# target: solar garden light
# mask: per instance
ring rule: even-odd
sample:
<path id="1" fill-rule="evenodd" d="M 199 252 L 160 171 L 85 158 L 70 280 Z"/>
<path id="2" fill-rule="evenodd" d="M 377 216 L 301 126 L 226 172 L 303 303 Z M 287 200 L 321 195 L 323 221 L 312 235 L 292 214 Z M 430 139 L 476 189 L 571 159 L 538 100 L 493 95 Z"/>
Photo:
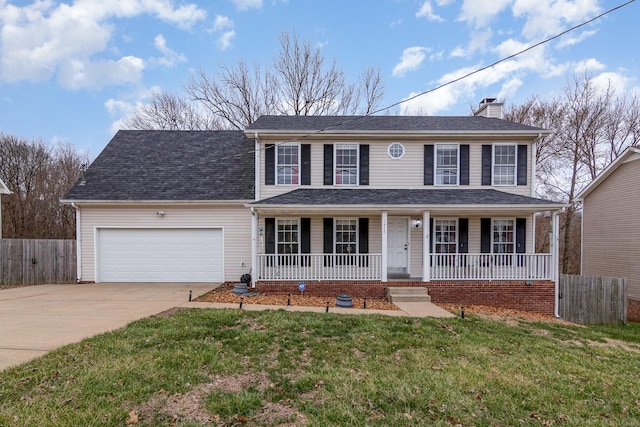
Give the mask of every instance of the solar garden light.
<path id="1" fill-rule="evenodd" d="M 241 295 L 240 300 L 239 308 L 242 309 L 243 305 L 243 298 Z"/>
<path id="2" fill-rule="evenodd" d="M 189 297 L 188 301 L 191 302 L 192 300 L 192 290 L 190 290 L 189 293 Z"/>

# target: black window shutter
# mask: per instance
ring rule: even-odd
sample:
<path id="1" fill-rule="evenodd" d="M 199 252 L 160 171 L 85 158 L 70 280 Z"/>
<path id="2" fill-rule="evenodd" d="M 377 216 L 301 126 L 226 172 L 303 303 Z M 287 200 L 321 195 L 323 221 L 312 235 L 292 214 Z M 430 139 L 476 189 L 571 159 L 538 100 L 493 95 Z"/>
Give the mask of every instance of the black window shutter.
<path id="1" fill-rule="evenodd" d="M 469 144 L 460 145 L 460 185 L 469 185 Z"/>
<path id="2" fill-rule="evenodd" d="M 276 235 L 275 224 L 275 218 L 265 218 L 265 252 L 268 254 L 275 254 Z"/>
<path id="3" fill-rule="evenodd" d="M 276 148 L 275 144 L 265 144 L 265 185 L 275 185 L 275 162 Z"/>
<path id="4" fill-rule="evenodd" d="M 527 145 L 517 145 L 517 185 L 527 185 L 527 168 L 528 164 L 527 155 Z"/>
<path id="5" fill-rule="evenodd" d="M 369 185 L 369 144 L 361 144 L 359 147 L 359 169 L 360 167 L 359 174 L 359 185 Z"/>
<path id="6" fill-rule="evenodd" d="M 301 218 L 300 223 L 301 230 L 300 241 L 300 252 L 303 254 L 307 254 L 311 253 L 310 244 L 310 230 L 311 218 Z"/>
<path id="7" fill-rule="evenodd" d="M 334 153 L 333 144 L 324 144 L 324 163 L 323 167 L 324 175 L 324 185 L 333 185 L 333 159 Z"/>
<path id="8" fill-rule="evenodd" d="M 491 185 L 492 181 L 492 145 L 482 145 L 482 180 L 481 185 Z"/>
<path id="9" fill-rule="evenodd" d="M 333 242 L 333 218 L 323 218 L 323 253 L 334 253 Z"/>
<path id="10" fill-rule="evenodd" d="M 434 145 L 424 145 L 424 185 L 434 185 Z"/>
<path id="11" fill-rule="evenodd" d="M 359 237 L 359 253 L 364 254 L 369 253 L 368 237 L 369 225 L 369 218 L 359 218 L 359 234 L 358 239 Z"/>
<path id="12" fill-rule="evenodd" d="M 460 218 L 458 221 L 459 226 L 458 241 L 458 253 L 468 253 L 468 218 Z"/>
<path id="13" fill-rule="evenodd" d="M 491 253 L 491 218 L 481 218 L 481 253 Z"/>
<path id="14" fill-rule="evenodd" d="M 526 218 L 516 218 L 516 253 L 526 253 Z"/>
<path id="15" fill-rule="evenodd" d="M 300 170 L 301 176 L 301 185 L 311 185 L 311 144 L 302 144 L 301 147 L 301 166 L 300 164 L 301 172 Z"/>

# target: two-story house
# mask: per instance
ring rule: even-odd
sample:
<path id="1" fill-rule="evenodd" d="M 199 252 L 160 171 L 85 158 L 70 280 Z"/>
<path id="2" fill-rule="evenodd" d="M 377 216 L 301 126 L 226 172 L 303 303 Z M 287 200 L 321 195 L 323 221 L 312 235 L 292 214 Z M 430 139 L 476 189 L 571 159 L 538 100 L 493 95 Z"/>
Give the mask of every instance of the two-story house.
<path id="1" fill-rule="evenodd" d="M 435 302 L 490 304 L 551 313 L 554 307 L 557 254 L 557 213 L 563 205 L 535 197 L 535 143 L 548 131 L 502 120 L 502 105 L 490 99 L 482 102 L 476 116 L 461 117 L 405 116 L 262 116 L 242 132 L 198 132 L 120 131 L 64 200 L 78 208 L 79 281 L 237 281 L 242 273 L 252 273 L 252 285 L 260 292 L 294 292 L 300 282 L 305 282 L 306 292 L 330 296 L 345 293 L 367 296 L 383 296 L 388 286 L 426 286 Z M 535 254 L 535 213 L 551 212 L 554 219 L 551 254 Z"/>

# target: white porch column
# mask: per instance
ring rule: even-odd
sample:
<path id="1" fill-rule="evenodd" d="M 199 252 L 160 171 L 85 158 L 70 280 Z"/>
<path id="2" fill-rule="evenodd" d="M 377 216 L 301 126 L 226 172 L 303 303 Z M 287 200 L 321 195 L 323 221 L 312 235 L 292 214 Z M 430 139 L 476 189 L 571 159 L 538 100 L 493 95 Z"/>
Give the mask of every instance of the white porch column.
<path id="1" fill-rule="evenodd" d="M 430 212 L 426 211 L 423 213 L 423 217 L 422 221 L 423 225 L 423 275 L 422 282 L 430 282 L 430 259 L 430 249 L 431 251 L 430 242 Z"/>
<path id="2" fill-rule="evenodd" d="M 556 317 L 559 317 L 559 234 L 559 212 L 555 210 L 552 214 L 551 226 L 552 230 L 552 235 L 550 241 L 550 249 L 552 256 L 551 275 L 555 285 L 555 304 L 554 313 Z"/>
<path id="3" fill-rule="evenodd" d="M 259 269 L 259 263 L 257 258 L 258 250 L 258 216 L 252 207 L 251 212 L 251 265 L 252 269 L 251 280 L 251 287 L 255 288 L 257 277 L 259 277 L 260 272 Z"/>
<path id="4" fill-rule="evenodd" d="M 382 211 L 381 222 L 381 282 L 387 282 L 388 251 L 388 234 L 387 230 L 388 216 L 388 211 Z"/>

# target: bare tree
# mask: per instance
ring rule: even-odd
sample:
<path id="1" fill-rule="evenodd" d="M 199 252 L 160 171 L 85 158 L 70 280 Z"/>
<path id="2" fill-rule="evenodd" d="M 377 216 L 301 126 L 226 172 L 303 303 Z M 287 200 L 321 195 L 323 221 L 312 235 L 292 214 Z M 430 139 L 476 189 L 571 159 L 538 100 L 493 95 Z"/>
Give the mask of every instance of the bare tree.
<path id="1" fill-rule="evenodd" d="M 73 238 L 75 234 L 75 220 L 73 208 L 61 205 L 59 201 L 70 189 L 81 174 L 81 166 L 88 163 L 88 156 L 77 153 L 71 145 L 60 145 L 53 149 L 40 140 L 31 141 L 11 135 L 0 134 L 0 171 L 2 178 L 13 194 L 2 197 L 3 221 L 3 238 Z"/>
<path id="2" fill-rule="evenodd" d="M 379 106 L 383 98 L 384 90 L 379 70 L 372 68 L 366 70 L 356 83 L 349 83 L 343 71 L 333 62 L 327 64 L 320 48 L 313 46 L 311 42 L 299 40 L 297 34 L 284 32 L 280 38 L 280 50 L 269 65 L 262 67 L 257 64 L 250 66 L 243 61 L 231 66 L 222 64 L 213 76 L 201 69 L 191 77 L 186 87 L 184 97 L 163 93 L 155 95 L 149 104 L 141 106 L 126 123 L 128 127 L 136 129 L 243 129 L 262 115 L 344 115 L 373 113 Z"/>
<path id="3" fill-rule="evenodd" d="M 504 116 L 509 120 L 550 129 L 555 132 L 538 142 L 536 155 L 538 186 L 537 191 L 539 196 L 566 202 L 568 207 L 560 219 L 561 227 L 561 268 L 564 273 L 578 273 L 580 264 L 580 206 L 574 201 L 579 192 L 618 156 L 629 145 L 637 143 L 640 136 L 640 109 L 637 98 L 616 95 L 610 86 L 603 89 L 598 88 L 588 73 L 568 81 L 560 97 L 550 101 L 543 101 L 535 97 L 518 106 L 511 107 Z"/>
<path id="4" fill-rule="evenodd" d="M 199 111 L 195 105 L 186 99 L 174 94 L 166 92 L 154 92 L 149 103 L 139 106 L 133 115 L 129 117 L 125 120 L 125 127 L 132 129 L 150 130 L 154 129 L 167 130 L 194 130 L 217 129 L 220 125 L 205 111 Z"/>

